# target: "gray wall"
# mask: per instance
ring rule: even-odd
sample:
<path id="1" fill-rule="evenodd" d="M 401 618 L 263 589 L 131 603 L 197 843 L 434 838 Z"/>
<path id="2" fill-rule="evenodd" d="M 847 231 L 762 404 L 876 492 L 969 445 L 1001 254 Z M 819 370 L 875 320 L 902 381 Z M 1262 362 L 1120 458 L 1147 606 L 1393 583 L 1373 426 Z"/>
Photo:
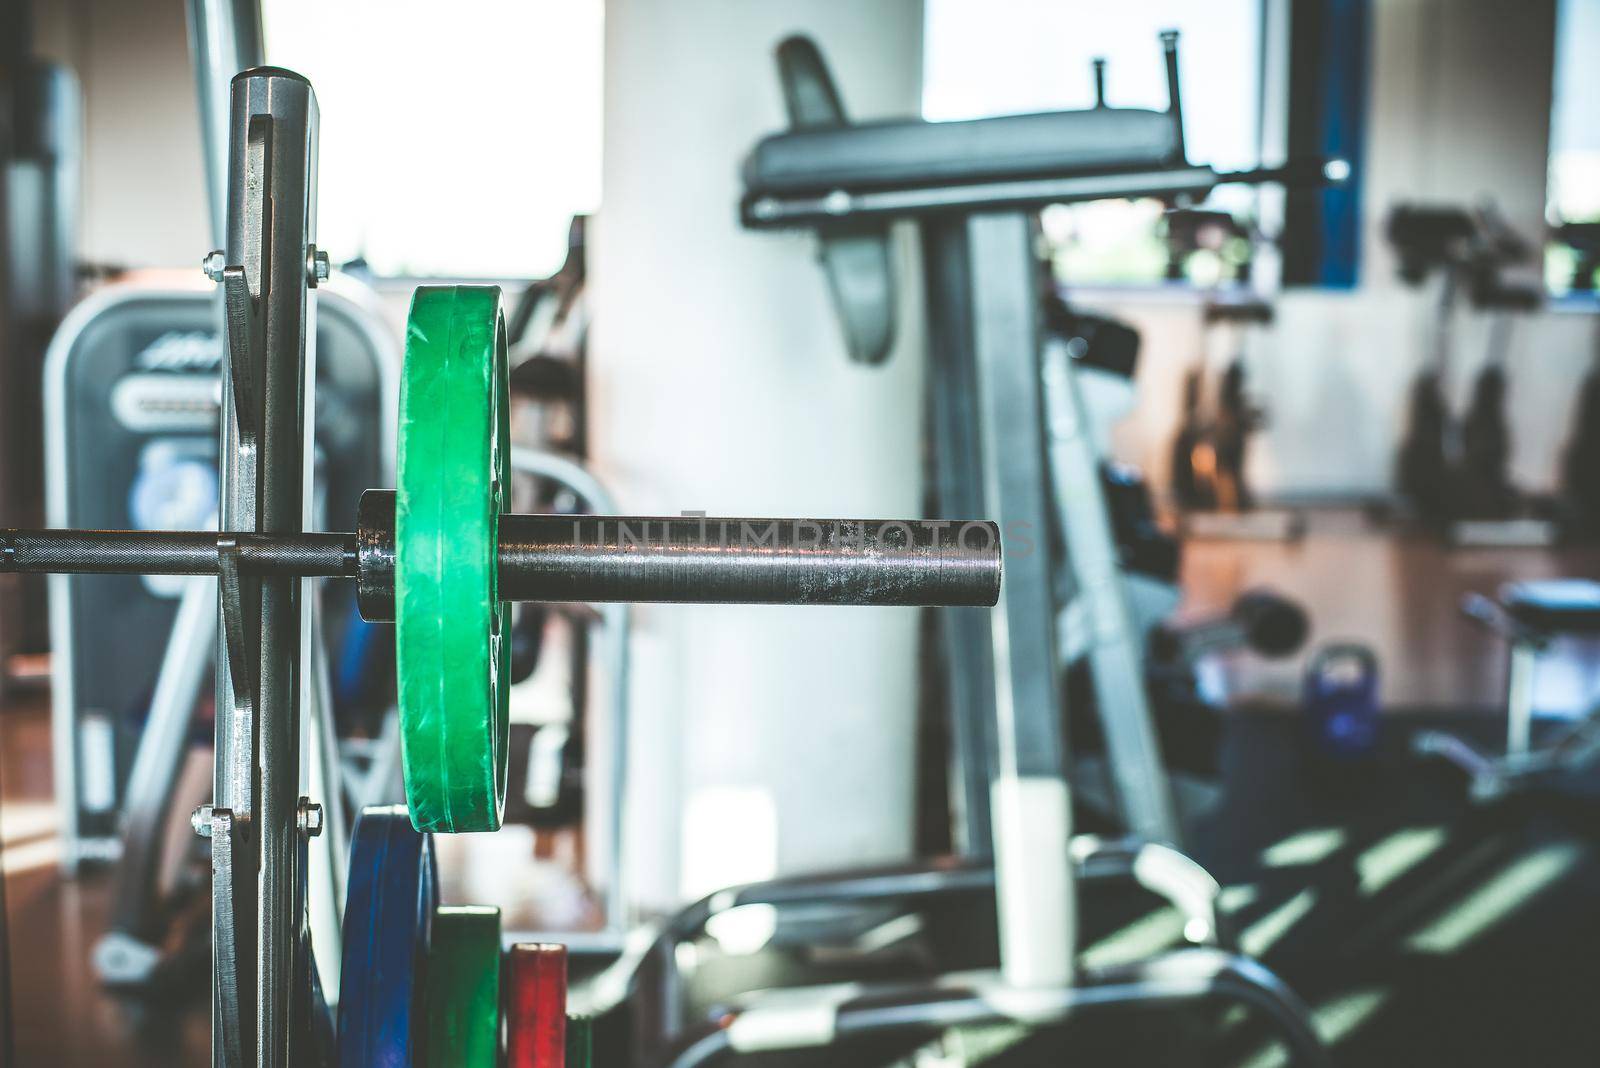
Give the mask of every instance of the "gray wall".
<path id="1" fill-rule="evenodd" d="M 132 266 L 194 267 L 209 248 L 194 81 L 188 52 L 184 0 L 35 0 L 38 52 L 72 68 L 83 87 L 85 148 L 83 176 L 82 256 L 90 262 Z"/>

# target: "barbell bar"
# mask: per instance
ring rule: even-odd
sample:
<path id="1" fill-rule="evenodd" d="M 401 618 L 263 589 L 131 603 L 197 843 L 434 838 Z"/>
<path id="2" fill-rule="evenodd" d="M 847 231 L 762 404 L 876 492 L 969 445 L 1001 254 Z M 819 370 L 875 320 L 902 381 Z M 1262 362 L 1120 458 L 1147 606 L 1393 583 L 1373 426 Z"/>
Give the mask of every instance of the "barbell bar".
<path id="1" fill-rule="evenodd" d="M 609 517 L 506 513 L 499 517 L 497 582 L 502 601 L 640 602 L 799 605 L 986 606 L 996 603 L 1000 573 L 999 532 L 992 522 L 629 516 Z M 370 490 L 363 494 L 356 533 L 251 534 L 197 531 L 0 529 L 0 572 L 216 576 L 223 553 L 236 552 L 241 572 L 263 576 L 356 579 L 362 616 L 371 621 L 394 621 L 394 491 Z"/>

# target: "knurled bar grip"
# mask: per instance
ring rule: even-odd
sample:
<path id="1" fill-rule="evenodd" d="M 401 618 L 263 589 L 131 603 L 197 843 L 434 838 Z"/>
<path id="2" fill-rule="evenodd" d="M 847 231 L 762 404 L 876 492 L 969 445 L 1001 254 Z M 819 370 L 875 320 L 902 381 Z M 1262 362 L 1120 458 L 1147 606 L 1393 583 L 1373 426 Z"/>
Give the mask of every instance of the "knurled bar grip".
<path id="1" fill-rule="evenodd" d="M 994 524 L 883 520 L 502 515 L 499 535 L 500 595 L 508 600 L 541 600 L 873 605 L 991 605 L 998 595 L 1000 568 L 999 536 Z"/>
<path id="2" fill-rule="evenodd" d="M 1000 536 L 994 523 L 980 522 L 766 518 L 605 517 L 503 514 L 499 523 L 499 592 L 505 600 L 934 606 L 992 605 L 998 596 L 1001 568 Z M 218 534 L 207 532 L 140 531 L 4 530 L 0 532 L 0 572 L 32 572 L 201 575 L 218 573 Z M 392 592 L 393 532 L 364 528 L 360 534 L 332 533 L 238 535 L 240 567 L 262 574 L 361 578 L 363 585 Z"/>

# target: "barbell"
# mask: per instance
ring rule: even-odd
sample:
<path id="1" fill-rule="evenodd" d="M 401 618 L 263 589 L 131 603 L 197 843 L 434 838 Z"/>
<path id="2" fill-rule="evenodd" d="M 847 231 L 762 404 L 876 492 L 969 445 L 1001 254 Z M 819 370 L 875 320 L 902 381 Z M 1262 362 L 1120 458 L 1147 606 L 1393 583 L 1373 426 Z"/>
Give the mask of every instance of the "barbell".
<path id="1" fill-rule="evenodd" d="M 509 601 L 608 601 L 814 605 L 985 606 L 998 600 L 1001 571 L 1000 530 L 991 522 L 708 517 L 701 515 L 611 517 L 514 514 L 507 510 L 510 483 L 506 340 L 501 293 L 495 286 L 422 286 L 413 298 L 408 321 L 399 407 L 396 489 L 363 493 L 355 533 L 295 533 L 0 529 L 0 572 L 218 575 L 225 584 L 271 576 L 355 579 L 362 617 L 395 623 L 402 757 L 410 819 L 420 831 L 484 831 L 500 826 L 506 787 L 509 668 Z"/>

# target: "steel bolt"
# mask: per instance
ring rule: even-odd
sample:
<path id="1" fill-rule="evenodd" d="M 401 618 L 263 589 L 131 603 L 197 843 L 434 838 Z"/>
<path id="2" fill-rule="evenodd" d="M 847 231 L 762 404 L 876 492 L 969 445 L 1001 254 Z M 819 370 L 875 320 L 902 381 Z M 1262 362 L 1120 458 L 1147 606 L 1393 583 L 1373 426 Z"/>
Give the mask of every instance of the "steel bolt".
<path id="1" fill-rule="evenodd" d="M 224 269 L 226 265 L 226 257 L 223 250 L 213 250 L 203 258 L 202 267 L 205 274 L 212 281 L 220 284 L 222 282 Z"/>
<path id="2" fill-rule="evenodd" d="M 299 812 L 298 821 L 300 830 L 309 837 L 317 837 L 323 830 L 323 813 L 321 804 L 311 803 L 308 798 L 301 797 L 299 804 Z"/>
<path id="3" fill-rule="evenodd" d="M 310 287 L 315 288 L 319 283 L 327 281 L 331 273 L 331 263 L 327 253 L 312 245 L 307 248 L 307 282 Z"/>
<path id="4" fill-rule="evenodd" d="M 199 836 L 209 838 L 212 832 L 211 822 L 214 809 L 211 804 L 202 804 L 195 809 L 191 816 L 191 825 L 195 833 Z"/>

